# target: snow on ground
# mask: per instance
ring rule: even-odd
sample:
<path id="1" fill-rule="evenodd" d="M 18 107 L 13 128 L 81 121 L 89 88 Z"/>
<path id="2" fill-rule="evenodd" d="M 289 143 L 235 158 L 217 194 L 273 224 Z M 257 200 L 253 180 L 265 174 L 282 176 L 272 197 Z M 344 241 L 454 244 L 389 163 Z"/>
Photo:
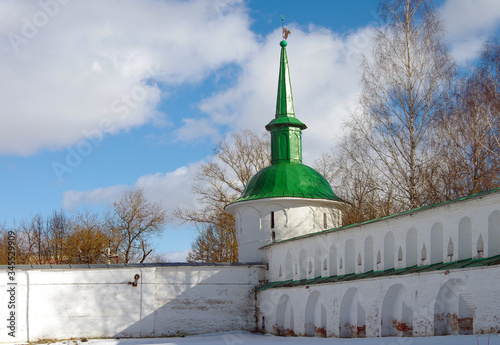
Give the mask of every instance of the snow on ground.
<path id="1" fill-rule="evenodd" d="M 291 343 L 299 345 L 322 345 L 326 344 L 345 345 L 478 345 L 500 345 L 500 336 L 497 334 L 491 335 L 490 340 L 488 335 L 480 335 L 478 339 L 475 335 L 469 336 L 450 336 L 428 337 L 401 338 L 395 337 L 352 339 L 326 338 L 294 337 L 279 337 L 271 335 L 254 334 L 247 332 L 229 332 L 194 336 L 167 338 L 118 339 L 90 339 L 82 342 L 82 339 L 52 342 L 48 344 L 55 345 L 196 345 L 200 344 L 249 345 L 257 345 L 264 344 L 269 345 Z"/>

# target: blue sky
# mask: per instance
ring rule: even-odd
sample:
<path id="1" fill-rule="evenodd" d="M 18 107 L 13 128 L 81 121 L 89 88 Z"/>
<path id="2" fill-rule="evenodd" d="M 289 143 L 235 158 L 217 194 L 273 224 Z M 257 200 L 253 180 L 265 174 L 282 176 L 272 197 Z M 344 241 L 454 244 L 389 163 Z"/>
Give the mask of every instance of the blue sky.
<path id="1" fill-rule="evenodd" d="M 150 200 L 160 201 L 168 208 L 197 206 L 192 192 L 193 176 L 199 164 L 210 161 L 213 147 L 223 135 L 245 128 L 260 131 L 273 116 L 278 69 L 281 14 L 285 14 L 285 24 L 291 31 L 288 50 L 297 116 L 310 127 L 304 133 L 304 160 L 307 165 L 332 146 L 343 133 L 342 124 L 354 109 L 359 91 L 359 63 L 361 54 L 370 54 L 372 29 L 377 24 L 375 0 L 262 1 L 214 0 L 182 1 L 143 0 L 139 1 L 47 0 L 33 1 L 8 0 L 0 2 L 0 117 L 0 221 L 10 224 L 38 213 L 47 216 L 54 210 L 62 209 L 69 215 L 85 207 L 101 209 L 110 205 L 128 187 L 143 187 Z M 482 41 L 500 28 L 500 3 L 496 0 L 442 0 L 437 2 L 447 32 L 446 37 L 452 56 L 463 66 L 475 58 Z M 173 220 L 158 243 L 158 252 L 166 252 L 171 260 L 183 259 L 196 231 Z"/>

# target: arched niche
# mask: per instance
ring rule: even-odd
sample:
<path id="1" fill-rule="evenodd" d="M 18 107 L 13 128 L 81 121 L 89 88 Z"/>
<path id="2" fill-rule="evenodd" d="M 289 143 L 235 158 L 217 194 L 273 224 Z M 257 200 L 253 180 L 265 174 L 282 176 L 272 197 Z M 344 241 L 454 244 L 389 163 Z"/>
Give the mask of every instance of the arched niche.
<path id="1" fill-rule="evenodd" d="M 364 272 L 366 272 L 374 270 L 373 259 L 374 259 L 373 248 L 373 240 L 372 236 L 368 236 L 365 240 L 364 245 Z"/>
<path id="2" fill-rule="evenodd" d="M 497 210 L 491 213 L 488 218 L 488 257 L 492 257 L 500 254 L 500 211 Z"/>
<path id="3" fill-rule="evenodd" d="M 336 248 L 335 244 L 332 244 L 329 249 L 329 275 L 331 276 L 335 276 L 338 274 L 337 271 L 337 246 Z"/>
<path id="4" fill-rule="evenodd" d="M 355 272 L 355 243 L 353 239 L 349 239 L 346 243 L 345 248 L 345 274 L 350 274 Z"/>
<path id="5" fill-rule="evenodd" d="M 417 265 L 418 255 L 418 245 L 417 230 L 413 227 L 408 230 L 408 231 L 406 235 L 406 267 L 409 267 Z"/>
<path id="6" fill-rule="evenodd" d="M 287 253 L 285 257 L 285 274 L 284 279 L 287 280 L 292 280 L 293 278 L 293 260 L 289 250 Z"/>
<path id="7" fill-rule="evenodd" d="M 321 294 L 317 291 L 313 291 L 309 296 L 306 304 L 306 308 L 304 317 L 305 323 L 305 336 L 315 336 L 326 337 L 327 318 L 326 313 L 326 308 L 322 302 Z"/>
<path id="8" fill-rule="evenodd" d="M 305 249 L 302 249 L 299 254 L 299 260 L 298 264 L 299 268 L 299 280 L 306 279 L 307 277 L 308 262 L 307 258 L 307 254 Z"/>
<path id="9" fill-rule="evenodd" d="M 459 224 L 458 235 L 458 260 L 460 260 L 472 258 L 472 226 L 471 221 L 469 217 L 465 217 L 461 219 Z"/>
<path id="10" fill-rule="evenodd" d="M 258 236 L 261 230 L 260 225 L 260 220 L 261 214 L 256 208 L 252 207 L 246 207 L 242 212 L 241 219 L 242 237 L 244 238 Z"/>
<path id="11" fill-rule="evenodd" d="M 323 251 L 321 247 L 319 246 L 317 246 L 315 250 L 314 257 L 314 265 L 313 278 L 320 277 L 322 274 L 322 264 L 321 266 L 323 255 Z"/>
<path id="12" fill-rule="evenodd" d="M 431 264 L 443 262 L 443 229 L 442 224 L 438 222 L 433 225 L 431 229 L 431 243 L 430 250 L 431 248 L 430 259 Z"/>
<path id="13" fill-rule="evenodd" d="M 389 288 L 384 297 L 382 308 L 381 323 L 381 336 L 413 336 L 413 304 L 405 287 L 399 283 Z"/>
<path id="14" fill-rule="evenodd" d="M 276 321 L 274 327 L 277 336 L 278 335 L 285 336 L 290 335 L 294 335 L 294 319 L 293 308 L 291 304 L 289 296 L 285 294 L 280 297 L 278 304 L 276 308 Z"/>
<path id="15" fill-rule="evenodd" d="M 394 268 L 394 256 L 395 252 L 394 245 L 394 237 L 393 233 L 390 231 L 385 235 L 384 240 L 384 270 L 386 270 Z"/>
<path id="16" fill-rule="evenodd" d="M 364 308 L 359 301 L 360 295 L 358 289 L 354 287 L 350 287 L 346 292 L 343 297 L 340 308 L 339 331 L 340 337 L 348 338 L 353 337 L 366 337 L 366 313 Z"/>
<path id="17" fill-rule="evenodd" d="M 456 335 L 461 334 L 468 335 L 473 334 L 474 329 L 474 305 L 472 295 L 467 284 L 464 280 L 457 278 L 453 278 L 446 281 L 441 287 L 437 295 L 434 307 L 434 335 Z"/>
<path id="18" fill-rule="evenodd" d="M 300 202 L 301 203 L 295 203 L 290 207 L 288 208 L 286 228 L 286 234 L 283 235 L 287 238 L 299 236 L 316 231 L 317 231 L 316 218 L 316 208 L 304 203 Z"/>

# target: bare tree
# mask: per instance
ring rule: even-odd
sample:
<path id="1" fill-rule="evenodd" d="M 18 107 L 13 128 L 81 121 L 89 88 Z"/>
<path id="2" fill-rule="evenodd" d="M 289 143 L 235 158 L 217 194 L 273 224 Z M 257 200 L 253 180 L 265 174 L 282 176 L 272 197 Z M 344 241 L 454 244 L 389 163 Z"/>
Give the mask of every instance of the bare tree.
<path id="1" fill-rule="evenodd" d="M 153 250 L 151 239 L 162 232 L 167 219 L 167 212 L 160 203 L 154 202 L 152 203 L 147 200 L 142 189 L 134 189 L 126 192 L 118 201 L 113 204 L 113 211 L 108 217 L 108 226 L 113 236 L 113 248 L 122 256 L 124 263 L 135 262 L 143 262 Z"/>
<path id="2" fill-rule="evenodd" d="M 229 214 L 225 212 L 220 214 L 220 219 L 218 219 L 216 224 L 212 223 L 204 223 L 198 224 L 198 235 L 193 243 L 187 258 L 188 262 L 238 262 L 238 256 L 236 236 L 234 229 L 234 218 Z"/>
<path id="3" fill-rule="evenodd" d="M 376 174 L 379 171 L 372 166 L 378 162 L 367 159 L 369 148 L 365 140 L 356 137 L 354 132 L 349 134 L 339 143 L 337 148 L 330 154 L 323 154 L 319 159 L 314 162 L 315 169 L 323 175 L 330 183 L 338 196 L 350 203 L 350 207 L 346 207 L 343 211 L 343 225 L 347 225 L 385 216 L 399 211 L 398 205 L 393 202 L 393 184 Z"/>
<path id="4" fill-rule="evenodd" d="M 48 217 L 46 227 L 48 254 L 51 258 L 53 263 L 59 264 L 64 263 L 67 257 L 67 253 L 65 251 L 65 244 L 64 242 L 66 238 L 69 219 L 66 217 L 62 211 L 54 211 L 50 217 Z"/>
<path id="5" fill-rule="evenodd" d="M 230 138 L 223 138 L 215 148 L 213 161 L 202 165 L 196 175 L 197 184 L 194 191 L 202 205 L 201 209 L 177 209 L 174 214 L 182 220 L 198 225 L 199 232 L 187 260 L 195 261 L 234 262 L 238 260 L 237 245 L 233 217 L 224 211 L 224 206 L 238 198 L 253 175 L 270 164 L 270 147 L 268 135 L 264 134 L 260 135 L 248 130 L 231 133 Z"/>
<path id="6" fill-rule="evenodd" d="M 48 251 L 48 243 L 46 233 L 45 221 L 41 215 L 37 214 L 28 220 L 22 220 L 16 230 L 18 237 L 22 239 L 24 243 L 23 247 L 26 257 L 26 263 L 33 264 L 43 264 L 47 263 L 49 259 Z"/>
<path id="7" fill-rule="evenodd" d="M 497 187 L 500 182 L 500 150 L 498 133 L 500 128 L 500 84 L 497 79 L 500 66 L 500 43 L 498 38 L 492 38 L 483 45 L 482 53 L 476 66 L 459 80 L 455 88 L 455 97 L 449 111 L 444 113 L 438 122 L 444 150 L 441 159 L 443 167 L 433 189 L 435 195 L 442 194 L 444 199 L 450 199 L 472 194 Z"/>
<path id="8" fill-rule="evenodd" d="M 0 224 L 0 264 L 7 264 L 8 259 L 9 245 L 9 236 L 9 232 L 15 232 L 15 264 L 28 264 L 30 260 L 30 254 L 28 250 L 29 245 L 28 244 L 27 237 L 20 229 L 14 221 L 14 224 L 10 226 L 6 226 L 5 224 Z"/>
<path id="9" fill-rule="evenodd" d="M 490 111 L 482 101 L 480 82 L 474 75 L 463 79 L 458 85 L 457 99 L 451 115 L 445 117 L 439 122 L 445 144 L 441 161 L 443 166 L 439 179 L 443 186 L 434 189 L 436 195 L 441 194 L 445 200 L 472 194 L 494 188 L 499 184 L 500 157 L 495 154 L 498 148 L 495 133 L 492 129 Z M 439 180 L 433 183 L 438 184 Z"/>
<path id="10" fill-rule="evenodd" d="M 440 148 L 432 126 L 436 117 L 442 110 L 444 102 L 448 97 L 450 82 L 454 67 L 442 42 L 443 33 L 441 25 L 436 13 L 431 6 L 431 2 L 426 0 L 389 0 L 381 2 L 380 13 L 386 24 L 376 31 L 373 55 L 372 60 L 365 57 L 362 63 L 362 92 L 360 100 L 360 110 L 348 125 L 356 137 L 364 141 L 368 149 L 363 152 L 364 169 L 376 169 L 376 178 L 372 180 L 385 179 L 385 184 L 391 186 L 391 200 L 406 209 L 417 207 L 427 202 L 422 191 L 429 176 L 428 172 L 436 164 L 436 158 Z M 350 151 L 350 156 L 355 157 L 358 153 Z"/>
<path id="11" fill-rule="evenodd" d="M 9 230 L 11 230 L 7 228 L 5 224 L 0 224 L 0 265 L 7 265 L 13 262 L 9 262 L 9 255 L 12 251 L 11 247 L 13 247 L 9 245 L 14 241 L 9 240 Z M 16 256 L 19 251 L 19 250 L 16 245 L 14 248 Z M 15 263 L 16 264 L 18 264 L 17 259 Z"/>
<path id="12" fill-rule="evenodd" d="M 475 78 L 480 79 L 478 96 L 476 101 L 482 104 L 483 109 L 489 129 L 488 141 L 483 144 L 490 152 L 500 158 L 500 36 L 494 36 L 484 43 L 480 57 L 478 67 L 471 78 Z M 495 145 L 490 146 L 490 139 Z"/>
<path id="13" fill-rule="evenodd" d="M 84 263 L 88 264 L 107 263 L 107 248 L 111 239 L 111 234 L 108 232 L 103 220 L 100 215 L 89 210 L 85 210 L 79 213 L 67 224 L 67 230 L 64 237 L 64 252 L 65 254 L 64 261 L 70 263 Z"/>
<path id="14" fill-rule="evenodd" d="M 196 178 L 201 184 L 195 189 L 195 193 L 199 195 L 202 203 L 209 199 L 211 204 L 220 203 L 224 206 L 228 203 L 235 200 L 242 193 L 244 188 L 254 174 L 270 164 L 270 151 L 269 138 L 267 134 L 259 135 L 249 130 L 243 130 L 231 134 L 230 139 L 224 138 L 220 141 L 214 151 L 214 160 L 202 166 L 197 174 Z"/>
<path id="15" fill-rule="evenodd" d="M 163 263 L 170 262 L 172 261 L 168 258 L 167 253 L 159 253 L 153 252 L 155 253 L 150 254 L 144 262 L 151 263 Z"/>

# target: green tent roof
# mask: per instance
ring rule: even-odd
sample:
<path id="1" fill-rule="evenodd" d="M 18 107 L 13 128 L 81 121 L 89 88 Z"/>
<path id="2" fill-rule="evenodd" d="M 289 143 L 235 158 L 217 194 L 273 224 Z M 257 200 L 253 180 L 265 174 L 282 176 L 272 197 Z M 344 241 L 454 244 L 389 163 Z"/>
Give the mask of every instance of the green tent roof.
<path id="1" fill-rule="evenodd" d="M 237 201 L 243 201 L 277 197 L 293 197 L 323 199 L 343 201 L 335 195 L 329 183 L 323 176 L 313 169 L 303 164 L 297 163 L 280 163 L 265 168 L 254 175 L 247 185 L 241 196 Z"/>
<path id="2" fill-rule="evenodd" d="M 251 200 L 280 197 L 292 197 L 343 201 L 333 193 L 331 186 L 327 180 L 318 172 L 302 163 L 302 143 L 301 132 L 308 127 L 295 117 L 291 84 L 286 47 L 288 43 L 284 40 L 280 42 L 281 49 L 276 112 L 275 117 L 265 128 L 271 132 L 271 166 L 265 168 L 252 177 L 237 202 Z"/>

